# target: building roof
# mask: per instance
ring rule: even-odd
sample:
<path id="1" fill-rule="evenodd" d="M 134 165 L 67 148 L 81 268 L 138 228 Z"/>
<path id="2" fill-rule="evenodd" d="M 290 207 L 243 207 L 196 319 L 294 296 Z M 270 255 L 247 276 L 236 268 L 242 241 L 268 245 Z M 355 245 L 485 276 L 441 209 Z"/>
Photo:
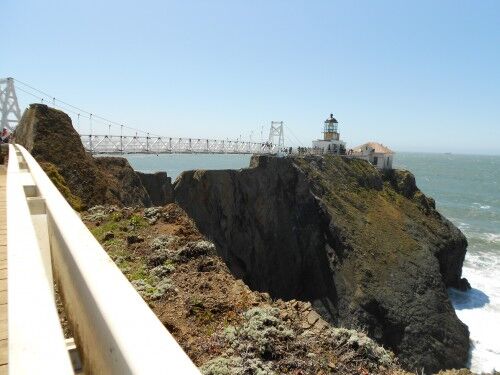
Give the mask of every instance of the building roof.
<path id="1" fill-rule="evenodd" d="M 325 123 L 338 123 L 338 122 L 333 116 L 333 114 L 330 114 L 330 117 L 325 120 Z"/>
<path id="2" fill-rule="evenodd" d="M 366 143 L 361 145 L 353 148 L 354 153 L 355 152 L 361 152 L 363 148 L 367 146 L 373 149 L 375 154 L 376 153 L 389 154 L 394 154 L 394 152 L 387 147 L 382 144 L 375 142 L 368 142 Z"/>

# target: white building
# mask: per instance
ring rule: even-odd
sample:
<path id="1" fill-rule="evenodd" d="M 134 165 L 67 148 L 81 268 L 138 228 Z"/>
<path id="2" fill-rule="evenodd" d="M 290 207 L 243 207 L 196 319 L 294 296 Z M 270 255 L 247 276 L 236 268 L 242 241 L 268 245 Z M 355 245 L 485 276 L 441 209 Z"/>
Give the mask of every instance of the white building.
<path id="1" fill-rule="evenodd" d="M 375 166 L 380 169 L 392 169 L 393 160 L 394 152 L 385 146 L 379 143 L 375 142 L 369 142 L 362 145 L 356 147 L 349 151 L 348 155 L 358 158 L 363 159 L 368 161 Z"/>
<path id="2" fill-rule="evenodd" d="M 331 113 L 330 116 L 324 123 L 323 135 L 323 139 L 319 139 L 312 142 L 313 152 L 324 153 L 330 153 L 339 155 L 341 154 L 345 154 L 345 142 L 340 140 L 340 135 L 338 132 L 338 124 L 337 120 L 333 116 Z"/>

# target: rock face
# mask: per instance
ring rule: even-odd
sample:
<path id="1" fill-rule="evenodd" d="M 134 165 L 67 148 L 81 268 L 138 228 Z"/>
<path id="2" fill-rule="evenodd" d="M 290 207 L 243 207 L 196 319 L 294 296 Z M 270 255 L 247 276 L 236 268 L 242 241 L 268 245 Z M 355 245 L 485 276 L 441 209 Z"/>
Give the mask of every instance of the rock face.
<path id="1" fill-rule="evenodd" d="M 268 293 L 253 292 L 240 280 L 235 278 L 215 251 L 215 246 L 203 237 L 187 214 L 174 203 L 163 207 L 141 208 L 118 208 L 114 206 L 99 206 L 81 215 L 83 220 L 108 253 L 167 329 L 205 375 L 242 374 L 276 375 L 281 374 L 337 374 L 412 375 L 401 370 L 394 356 L 361 333 L 343 328 L 330 327 L 313 309 L 310 302 L 272 300 Z"/>
<path id="2" fill-rule="evenodd" d="M 252 289 L 271 292 L 275 296 L 287 299 L 316 299 L 324 297 L 335 300 L 333 280 L 330 275 L 327 255 L 324 251 L 324 237 L 322 231 L 322 222 L 316 200 L 309 190 L 309 184 L 304 175 L 298 175 L 294 166 L 285 159 L 259 159 L 265 163 L 272 163 L 264 174 L 262 168 L 246 169 L 240 171 L 206 171 L 184 172 L 175 186 L 175 199 L 196 222 L 202 232 L 207 234 L 218 246 L 219 253 L 226 261 L 235 276 L 243 279 Z M 288 186 L 282 185 L 292 181 L 293 185 Z"/>
<path id="3" fill-rule="evenodd" d="M 218 251 L 234 274 L 242 279 L 253 289 L 269 292 L 273 297 L 309 299 L 324 318 L 337 325 L 366 329 L 370 336 L 396 353 L 405 367 L 412 370 L 424 367 L 427 372 L 466 365 L 469 343 L 467 327 L 459 321 L 447 296 L 446 287 L 461 285 L 461 268 L 468 243 L 460 231 L 436 211 L 433 200 L 424 196 L 416 187 L 414 178 L 409 172 L 395 171 L 384 175 L 365 161 L 336 157 L 280 158 L 260 156 L 252 158 L 251 168 L 238 171 L 198 171 L 184 172 L 174 185 L 175 200 L 195 221 L 202 232 L 216 244 Z"/>
<path id="4" fill-rule="evenodd" d="M 151 206 L 151 200 L 148 193 L 142 184 L 141 180 L 137 174 L 132 168 L 126 159 L 121 157 L 99 157 L 94 159 L 95 163 L 103 173 L 107 174 L 107 180 L 114 184 L 108 187 L 114 196 L 125 206 Z"/>
<path id="5" fill-rule="evenodd" d="M 171 182 L 171 178 L 167 176 L 166 172 L 159 172 L 151 174 L 144 173 L 140 172 L 136 172 L 148 194 L 150 198 L 152 206 L 162 206 L 169 203 L 173 203 L 173 190 Z"/>
<path id="6" fill-rule="evenodd" d="M 56 167 L 59 173 L 65 180 L 72 193 L 81 198 L 84 204 L 91 206 L 107 201 L 114 204 L 118 203 L 107 187 L 108 183 L 106 177 L 95 164 L 92 157 L 85 152 L 78 135 L 71 125 L 71 119 L 63 112 L 38 104 L 32 104 L 24 114 L 15 132 L 15 139 L 17 143 L 22 145 L 34 156 L 37 161 L 50 163 Z"/>
<path id="7" fill-rule="evenodd" d="M 55 182 L 53 176 L 58 176 L 58 188 L 67 187 L 69 193 L 65 194 L 67 201 L 79 201 L 72 206 L 76 209 L 83 209 L 97 205 L 108 204 L 123 206 L 149 206 L 166 198 L 171 189 L 170 180 L 164 175 L 156 175 L 138 174 L 131 167 L 126 159 L 118 157 L 104 157 L 94 158 L 85 151 L 78 134 L 72 126 L 70 117 L 63 112 L 40 104 L 32 104 L 24 114 L 15 132 L 15 139 L 17 143 L 22 145 L 33 155 Z M 142 180 L 148 182 L 147 187 L 143 186 Z M 77 197 L 72 200 L 67 197 Z M 151 193 L 154 199 L 149 198 Z"/>

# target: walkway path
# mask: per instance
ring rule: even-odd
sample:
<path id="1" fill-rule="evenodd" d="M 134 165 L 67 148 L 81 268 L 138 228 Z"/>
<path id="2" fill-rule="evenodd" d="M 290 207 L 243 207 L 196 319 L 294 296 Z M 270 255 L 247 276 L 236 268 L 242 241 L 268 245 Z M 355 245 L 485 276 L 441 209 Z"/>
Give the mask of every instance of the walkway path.
<path id="1" fill-rule="evenodd" d="M 8 353 L 7 314 L 7 235 L 6 212 L 6 168 L 4 165 L 0 165 L 0 375 L 7 374 Z"/>

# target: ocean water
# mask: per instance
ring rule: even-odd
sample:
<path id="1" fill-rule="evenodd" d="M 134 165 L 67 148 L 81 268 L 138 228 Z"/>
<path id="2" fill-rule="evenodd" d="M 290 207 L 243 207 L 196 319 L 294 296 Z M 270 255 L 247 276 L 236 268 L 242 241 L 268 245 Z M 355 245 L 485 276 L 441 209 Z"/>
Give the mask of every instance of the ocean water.
<path id="1" fill-rule="evenodd" d="M 143 172 L 150 173 L 160 171 L 165 171 L 169 177 L 171 177 L 173 182 L 183 171 L 197 169 L 203 169 L 207 170 L 214 169 L 236 169 L 245 168 L 249 166 L 251 155 L 204 154 L 162 154 L 156 155 L 139 154 L 135 155 L 126 155 L 126 157 L 134 169 Z"/>
<path id="2" fill-rule="evenodd" d="M 396 167 L 407 169 L 415 174 L 418 186 L 424 193 L 433 197 L 436 201 L 438 210 L 460 228 L 467 237 L 469 244 L 462 275 L 468 279 L 472 287 L 471 291 L 463 292 L 450 289 L 449 294 L 458 316 L 469 327 L 472 345 L 470 367 L 475 372 L 489 372 L 495 369 L 500 370 L 500 156 L 485 156 L 409 153 L 397 153 L 394 162 Z M 250 155 L 191 155 L 132 155 L 127 157 L 134 169 L 147 172 L 166 171 L 174 180 L 183 170 L 198 169 L 236 169 L 248 167 Z"/>
<path id="3" fill-rule="evenodd" d="M 469 327 L 472 346 L 470 365 L 472 371 L 479 373 L 500 370 L 500 156 L 484 156 L 433 154 L 400 153 L 395 156 L 395 166 L 410 170 L 415 174 L 418 186 L 422 191 L 435 199 L 439 211 L 461 229 L 466 236 L 469 244 L 462 275 L 468 279 L 472 287 L 471 291 L 463 292 L 450 289 L 449 294 L 458 316 Z"/>

